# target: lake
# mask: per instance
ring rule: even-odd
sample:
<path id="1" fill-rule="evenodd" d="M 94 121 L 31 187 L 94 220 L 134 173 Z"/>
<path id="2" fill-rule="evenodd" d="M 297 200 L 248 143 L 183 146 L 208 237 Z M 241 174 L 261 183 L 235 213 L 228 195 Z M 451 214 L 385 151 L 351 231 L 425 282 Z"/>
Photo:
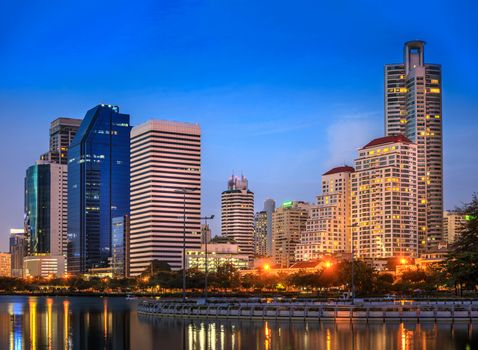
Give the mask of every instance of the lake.
<path id="1" fill-rule="evenodd" d="M 265 321 L 231 320 L 208 321 L 185 319 L 161 319 L 150 316 L 138 315 L 136 311 L 137 301 L 116 297 L 105 298 L 95 297 L 50 297 L 0 296 L 0 349 L 138 349 L 142 350 L 155 349 L 289 349 L 361 350 L 426 349 L 449 350 L 453 349 L 478 349 L 478 324 L 456 323 L 409 323 L 391 322 L 387 323 L 343 322 Z"/>

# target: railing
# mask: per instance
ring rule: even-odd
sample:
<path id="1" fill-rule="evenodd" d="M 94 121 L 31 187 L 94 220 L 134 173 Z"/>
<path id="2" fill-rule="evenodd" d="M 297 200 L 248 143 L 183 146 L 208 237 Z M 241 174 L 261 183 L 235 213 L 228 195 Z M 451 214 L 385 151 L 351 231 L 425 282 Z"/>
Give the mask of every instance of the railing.
<path id="1" fill-rule="evenodd" d="M 280 319 L 331 320 L 351 320 L 355 319 L 374 320 L 426 320 L 441 321 L 445 320 L 478 321 L 478 301 L 447 301 L 427 302 L 407 301 L 399 302 L 367 302 L 351 305 L 336 303 L 316 303 L 312 302 L 302 303 L 254 303 L 250 302 L 232 303 L 228 302 L 201 304 L 157 301 L 143 301 L 138 306 L 138 313 L 163 317 L 214 318 Z"/>

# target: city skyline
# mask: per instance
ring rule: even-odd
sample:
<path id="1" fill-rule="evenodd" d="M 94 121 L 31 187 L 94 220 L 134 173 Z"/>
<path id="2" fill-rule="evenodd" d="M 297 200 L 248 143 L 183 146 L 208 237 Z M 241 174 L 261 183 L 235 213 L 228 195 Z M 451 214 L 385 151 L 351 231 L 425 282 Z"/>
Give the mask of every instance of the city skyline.
<path id="1" fill-rule="evenodd" d="M 312 201 L 320 190 L 320 174 L 332 167 L 352 163 L 357 149 L 370 140 L 383 135 L 383 66 L 391 62 L 402 62 L 401 46 L 405 41 L 417 38 L 427 41 L 427 61 L 443 64 L 445 209 L 450 209 L 469 199 L 474 189 L 477 155 L 463 150 L 472 148 L 476 143 L 473 136 L 478 128 L 476 98 L 472 78 L 463 73 L 472 67 L 471 57 L 475 57 L 478 49 L 473 41 L 477 29 L 468 30 L 455 19 L 455 29 L 445 33 L 440 29 L 432 33 L 415 25 L 399 35 L 390 29 L 374 38 L 374 42 L 331 44 L 336 40 L 345 40 L 344 31 L 326 38 L 319 34 L 318 27 L 307 36 L 303 28 L 296 28 L 284 45 L 299 50 L 311 43 L 301 43 L 297 38 L 322 40 L 302 55 L 289 55 L 276 59 L 272 55 L 278 48 L 276 41 L 284 30 L 277 20 L 286 14 L 281 13 L 271 22 L 281 29 L 272 42 L 259 52 L 258 63 L 254 65 L 246 53 L 246 63 L 233 62 L 238 72 L 230 72 L 231 67 L 219 66 L 210 80 L 203 84 L 204 75 L 199 73 L 205 61 L 200 61 L 195 69 L 192 62 L 182 62 L 186 71 L 179 76 L 172 74 L 164 79 L 142 81 L 133 79 L 130 72 L 123 77 L 132 79 L 123 90 L 113 87 L 117 80 L 107 84 L 98 79 L 88 83 L 75 74 L 60 78 L 67 66 L 55 68 L 49 64 L 32 75 L 31 69 L 41 67 L 28 63 L 20 75 L 13 75 L 21 61 L 14 62 L 15 55 L 21 54 L 24 47 L 8 38 L 22 39 L 22 32 L 15 26 L 5 39 L 9 53 L 3 58 L 3 77 L 0 99 L 5 127 L 2 131 L 1 146 L 5 148 L 17 145 L 5 158 L 8 172 L 2 175 L 2 199 L 0 203 L 0 250 L 7 251 L 9 228 L 21 227 L 23 220 L 23 175 L 26 168 L 38 158 L 38 150 L 48 147 L 47 131 L 49 123 L 61 115 L 73 118 L 82 117 L 87 109 L 101 102 L 118 104 L 124 112 L 130 114 L 132 126 L 152 118 L 200 123 L 204 136 L 203 171 L 203 214 L 220 214 L 220 192 L 224 186 L 224 179 L 233 171 L 246 174 L 256 195 L 255 211 L 259 211 L 265 198 L 273 198 L 279 204 L 286 199 Z M 107 68 L 101 65 L 92 74 L 104 68 L 106 76 L 120 71 L 120 67 Z M 161 62 L 154 75 L 159 78 L 167 66 L 167 60 Z M 165 12 L 167 20 L 174 20 L 178 15 L 171 9 Z M 257 50 L 258 40 L 249 39 L 243 43 Z M 219 219 L 211 223 L 214 236 L 219 233 Z M 256 74 L 239 77 L 248 68 L 255 68 Z M 331 68 L 338 74 L 327 73 L 328 63 L 338 60 Z M 107 56 L 116 50 L 109 47 L 100 52 Z M 284 168 L 283 158 L 291 158 L 290 167 Z M 312 25 L 312 18 L 305 17 L 304 26 Z M 45 73 L 55 73 L 49 81 L 45 79 Z M 229 32 L 232 38 L 242 37 L 236 32 Z M 215 42 L 212 51 L 222 53 Z M 179 54 L 182 48 L 174 47 L 173 54 Z M 47 49 L 45 59 L 56 50 Z M 71 56 L 75 50 L 69 49 L 64 53 Z M 457 47 L 467 54 L 454 53 Z M 360 36 L 365 38 L 367 33 L 360 29 Z M 188 38 L 184 32 L 179 32 L 180 38 Z M 17 138 L 19 130 L 24 134 L 22 139 Z M 173 72 L 179 73 L 179 65 L 174 67 Z M 188 19 L 188 9 L 181 9 Z M 205 72 L 211 72 L 212 67 L 207 65 Z M 450 10 L 449 18 L 453 19 L 454 11 Z M 224 69 L 229 73 L 220 78 Z M 333 136 L 339 130 L 342 137 Z M 99 43 L 93 40 L 93 46 L 98 47 Z M 45 31 L 51 27 L 39 26 Z M 240 48 L 234 46 L 231 54 Z M 241 16 L 251 16 L 240 11 Z M 268 59 L 271 67 L 265 65 Z"/>

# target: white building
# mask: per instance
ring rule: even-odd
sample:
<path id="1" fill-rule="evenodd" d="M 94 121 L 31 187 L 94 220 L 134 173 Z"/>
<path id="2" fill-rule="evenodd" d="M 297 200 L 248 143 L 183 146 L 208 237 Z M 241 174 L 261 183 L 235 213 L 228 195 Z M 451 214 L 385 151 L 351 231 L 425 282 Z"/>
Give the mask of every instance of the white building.
<path id="1" fill-rule="evenodd" d="M 350 250 L 350 194 L 351 178 L 354 168 L 349 166 L 335 167 L 322 175 L 322 194 L 317 196 L 317 204 L 310 207 L 310 208 L 305 230 L 301 232 L 300 243 L 296 246 L 295 255 L 297 261 L 320 259 L 323 254 L 327 254 L 342 253 Z"/>
<path id="2" fill-rule="evenodd" d="M 238 177 L 233 175 L 228 182 L 228 189 L 221 194 L 221 227 L 222 233 L 225 237 L 232 238 L 239 245 L 241 252 L 248 255 L 252 261 L 254 254 L 254 193 L 248 189 L 248 181 L 244 176 Z"/>
<path id="3" fill-rule="evenodd" d="M 461 233 L 465 226 L 466 225 L 465 214 L 455 211 L 443 211 L 443 227 L 444 237 L 447 243 L 453 243 L 456 239 Z"/>
<path id="4" fill-rule="evenodd" d="M 155 259 L 166 262 L 174 269 L 181 269 L 183 256 L 183 236 L 185 231 L 186 249 L 199 249 L 201 241 L 201 225 L 200 221 L 201 197 L 201 131 L 199 125 L 195 124 L 166 121 L 152 120 L 133 128 L 131 134 L 131 210 L 130 233 L 130 274 L 134 276 L 140 274 Z"/>
<path id="5" fill-rule="evenodd" d="M 66 272 L 66 260 L 65 256 L 59 255 L 51 255 L 45 254 L 47 255 L 26 256 L 23 261 L 24 267 L 23 277 L 30 277 L 63 277 Z"/>
<path id="6" fill-rule="evenodd" d="M 418 252 L 417 195 L 417 166 L 416 145 L 404 136 L 400 135 L 379 138 L 372 141 L 359 150 L 359 156 L 355 161 L 355 171 L 352 175 L 351 207 L 353 244 L 355 249 L 355 256 L 362 258 L 385 258 L 397 256 L 409 256 L 416 257 Z"/>

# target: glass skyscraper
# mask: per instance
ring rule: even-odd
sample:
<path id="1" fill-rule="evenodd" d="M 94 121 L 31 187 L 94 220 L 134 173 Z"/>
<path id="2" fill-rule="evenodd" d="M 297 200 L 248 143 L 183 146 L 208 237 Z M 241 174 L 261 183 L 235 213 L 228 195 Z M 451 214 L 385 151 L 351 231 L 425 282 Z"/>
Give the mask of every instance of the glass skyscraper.
<path id="1" fill-rule="evenodd" d="M 72 273 L 83 273 L 92 268 L 109 267 L 112 255 L 112 218 L 129 215 L 130 177 L 130 116 L 126 114 L 121 114 L 117 106 L 101 104 L 88 111 L 68 151 L 68 271 Z"/>

